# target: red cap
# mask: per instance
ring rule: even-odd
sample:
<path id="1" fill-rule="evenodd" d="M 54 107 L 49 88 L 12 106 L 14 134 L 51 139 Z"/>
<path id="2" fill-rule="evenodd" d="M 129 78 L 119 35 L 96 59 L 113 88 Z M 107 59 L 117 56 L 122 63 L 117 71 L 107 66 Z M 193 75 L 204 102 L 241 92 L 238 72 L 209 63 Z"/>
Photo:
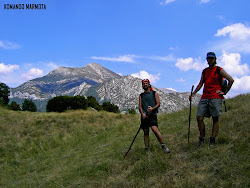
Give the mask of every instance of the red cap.
<path id="1" fill-rule="evenodd" d="M 143 79 L 142 81 L 142 85 L 145 81 L 146 82 L 150 84 L 150 81 L 147 79 Z"/>
<path id="2" fill-rule="evenodd" d="M 153 91 L 153 89 L 151 85 L 150 86 L 150 82 L 149 79 L 143 79 L 142 82 L 142 84 L 146 82 L 148 83 L 150 87 L 150 91 Z"/>

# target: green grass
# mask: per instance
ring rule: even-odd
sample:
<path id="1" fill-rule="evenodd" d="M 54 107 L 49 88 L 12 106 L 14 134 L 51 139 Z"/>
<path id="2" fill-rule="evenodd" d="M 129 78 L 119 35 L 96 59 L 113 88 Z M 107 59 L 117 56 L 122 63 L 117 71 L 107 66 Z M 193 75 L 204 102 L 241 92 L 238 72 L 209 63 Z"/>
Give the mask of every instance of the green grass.
<path id="1" fill-rule="evenodd" d="M 200 149 L 197 148 L 198 132 L 196 120 L 196 107 L 192 108 L 190 144 L 187 144 L 188 118 L 189 109 L 170 114 L 159 115 L 159 128 L 171 151 L 168 155 L 164 154 L 151 130 L 150 135 L 151 151 L 145 154 L 143 139 L 143 131 L 140 132 L 131 150 L 125 159 L 123 158 L 137 130 L 140 123 L 139 115 L 124 114 L 124 115 L 105 112 L 83 111 L 70 111 L 63 113 L 16 112 L 0 107 L 0 187 L 250 187 L 250 158 L 249 115 L 250 95 L 242 95 L 227 101 L 228 112 L 224 113 L 220 119 L 220 127 L 216 147 L 210 149 L 208 142 L 212 127 L 212 119 L 206 119 L 206 137 L 207 141 L 204 147 Z"/>

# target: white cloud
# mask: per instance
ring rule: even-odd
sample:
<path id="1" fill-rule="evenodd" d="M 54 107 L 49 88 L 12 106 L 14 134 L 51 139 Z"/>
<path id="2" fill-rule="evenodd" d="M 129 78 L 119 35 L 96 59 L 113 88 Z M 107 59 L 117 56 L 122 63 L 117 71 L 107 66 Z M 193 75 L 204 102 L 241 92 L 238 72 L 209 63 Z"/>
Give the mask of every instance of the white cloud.
<path id="1" fill-rule="evenodd" d="M 174 51 L 174 50 L 178 50 L 180 48 L 177 46 L 173 46 L 169 47 L 169 50 Z"/>
<path id="2" fill-rule="evenodd" d="M 58 65 L 56 63 L 52 62 L 49 62 L 44 64 L 47 64 L 48 67 L 54 69 L 58 68 Z"/>
<path id="3" fill-rule="evenodd" d="M 157 56 L 143 57 L 140 58 L 146 58 L 159 61 L 174 61 L 177 59 L 171 54 L 167 55 L 169 56 Z"/>
<path id="4" fill-rule="evenodd" d="M 190 57 L 188 58 L 179 58 L 177 59 L 177 63 L 175 64 L 179 69 L 183 71 L 187 71 L 191 69 L 193 69 L 197 71 L 201 71 L 202 70 L 206 67 L 206 63 L 203 63 L 199 60 L 201 59 L 194 59 Z"/>
<path id="5" fill-rule="evenodd" d="M 209 3 L 211 1 L 209 0 L 201 0 L 200 3 L 205 4 L 205 3 Z"/>
<path id="6" fill-rule="evenodd" d="M 16 69 L 19 69 L 19 66 L 17 65 L 9 65 L 11 64 L 5 65 L 4 63 L 0 63 L 0 73 L 8 73 L 12 72 Z"/>
<path id="7" fill-rule="evenodd" d="M 227 53 L 225 50 L 222 55 L 223 56 L 218 57 L 217 63 L 223 68 L 224 68 L 226 72 L 230 74 L 232 76 L 242 76 L 247 75 L 250 71 L 250 70 L 247 64 L 246 63 L 244 64 L 241 63 L 241 55 L 238 53 Z M 207 64 L 207 62 L 201 63 L 200 59 L 194 59 L 190 57 L 188 58 L 178 58 L 177 60 L 176 67 L 183 71 L 187 71 L 193 69 L 197 71 L 202 71 L 205 67 L 209 66 Z"/>
<path id="8" fill-rule="evenodd" d="M 224 37 L 222 41 L 220 41 L 216 44 L 215 45 L 215 49 L 221 50 L 221 51 L 225 50 L 233 52 L 237 52 L 250 53 L 250 27 L 247 26 L 241 23 L 237 23 L 225 27 L 216 31 L 218 32 L 214 35 L 217 37 Z"/>
<path id="9" fill-rule="evenodd" d="M 248 74 L 250 71 L 250 70 L 247 64 L 241 64 L 241 55 L 238 53 L 228 53 L 224 51 L 221 57 L 218 58 L 218 62 L 225 70 L 228 73 L 232 76 L 242 76 Z"/>
<path id="10" fill-rule="evenodd" d="M 134 59 L 135 56 L 133 55 L 123 55 L 125 56 L 113 57 L 98 57 L 94 56 L 90 58 L 97 60 L 110 61 L 125 62 L 133 63 L 135 62 Z"/>
<path id="11" fill-rule="evenodd" d="M 175 80 L 178 82 L 184 82 L 186 81 L 182 78 Z"/>
<path id="12" fill-rule="evenodd" d="M 234 82 L 232 88 L 232 90 L 235 90 L 240 92 L 241 93 L 249 93 L 250 91 L 250 76 L 244 76 L 240 78 L 236 77 L 234 77 Z"/>
<path id="13" fill-rule="evenodd" d="M 159 4 L 164 5 L 165 5 L 175 1 L 177 0 L 165 0 Z"/>
<path id="14" fill-rule="evenodd" d="M 176 61 L 176 58 L 172 55 L 174 54 L 170 54 L 166 56 L 158 56 L 154 55 L 150 56 L 132 55 L 125 55 L 117 57 L 100 57 L 94 56 L 90 58 L 92 59 L 106 61 L 122 62 L 135 63 L 136 63 L 136 59 L 148 59 L 158 61 L 165 61 L 167 62 L 172 61 Z"/>
<path id="15" fill-rule="evenodd" d="M 156 75 L 150 74 L 147 72 L 143 70 L 137 73 L 131 74 L 131 76 L 142 79 L 149 79 L 151 83 L 156 83 L 158 79 L 159 80 L 160 80 L 159 75 L 160 77 L 160 73 L 159 73 Z"/>
<path id="16" fill-rule="evenodd" d="M 43 70 L 35 68 L 31 68 L 29 71 L 21 75 L 21 77 L 22 77 L 29 80 L 32 79 L 43 76 L 44 75 Z"/>
<path id="17" fill-rule="evenodd" d="M 10 42 L 7 41 L 7 42 L 0 41 L 0 47 L 2 47 L 2 48 L 7 50 L 12 49 L 17 49 L 21 48 L 21 46 L 17 44 Z"/>
<path id="18" fill-rule="evenodd" d="M 240 94 L 249 93 L 250 93 L 250 76 L 244 76 L 240 78 L 236 77 L 232 77 L 234 78 L 234 82 L 232 87 L 228 94 L 227 93 L 226 98 L 231 98 L 236 96 Z"/>
<path id="19" fill-rule="evenodd" d="M 234 25 L 227 26 L 221 29 L 219 29 L 215 35 L 215 36 L 219 37 L 217 36 L 226 36 L 228 33 L 231 39 L 239 40 L 243 40 L 243 41 L 250 38 L 250 27 L 248 27 L 241 23 L 235 23 L 237 24 L 232 24 Z"/>

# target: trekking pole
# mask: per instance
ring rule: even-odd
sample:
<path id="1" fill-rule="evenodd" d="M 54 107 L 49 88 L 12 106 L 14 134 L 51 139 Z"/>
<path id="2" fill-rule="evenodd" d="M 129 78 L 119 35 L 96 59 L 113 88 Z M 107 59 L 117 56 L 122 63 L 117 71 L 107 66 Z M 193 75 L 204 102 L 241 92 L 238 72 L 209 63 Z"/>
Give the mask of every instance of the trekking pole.
<path id="1" fill-rule="evenodd" d="M 131 144 L 128 150 L 124 156 L 124 160 L 126 156 L 130 150 L 136 138 L 140 131 L 141 127 L 141 124 L 140 126 Z"/>
<path id="2" fill-rule="evenodd" d="M 224 101 L 225 112 L 227 112 L 226 103 L 225 102 L 225 98 Z"/>
<path id="3" fill-rule="evenodd" d="M 188 144 L 189 142 L 190 128 L 191 118 L 191 106 L 192 98 L 191 96 L 190 98 L 190 103 L 189 116 L 189 121 L 188 134 Z M 191 95 L 192 97 L 193 91 L 194 86 L 193 84 L 191 91 Z"/>

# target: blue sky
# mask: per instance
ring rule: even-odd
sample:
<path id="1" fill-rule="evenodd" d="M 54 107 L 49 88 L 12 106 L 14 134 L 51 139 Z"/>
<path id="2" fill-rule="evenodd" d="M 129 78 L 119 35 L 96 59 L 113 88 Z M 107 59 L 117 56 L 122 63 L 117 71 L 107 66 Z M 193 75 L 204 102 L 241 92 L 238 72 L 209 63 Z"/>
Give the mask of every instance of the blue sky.
<path id="1" fill-rule="evenodd" d="M 172 88 L 180 92 L 190 91 L 192 85 L 197 85 L 200 79 L 202 69 L 206 68 L 206 53 L 212 51 L 216 52 L 218 65 L 224 68 L 235 80 L 233 87 L 229 93 L 230 96 L 250 92 L 250 16 L 249 11 L 250 1 L 246 0 L 160 0 L 76 0 L 72 1 L 58 0 L 5 0 L 0 2 L 0 81 L 11 87 L 16 87 L 28 80 L 46 75 L 52 70 L 58 67 L 81 67 L 93 62 L 97 63 L 121 75 L 131 75 L 142 78 L 149 78 L 155 87 L 164 88 Z M 45 10 L 4 10 L 4 4 L 15 4 L 39 3 L 47 5 Z"/>

